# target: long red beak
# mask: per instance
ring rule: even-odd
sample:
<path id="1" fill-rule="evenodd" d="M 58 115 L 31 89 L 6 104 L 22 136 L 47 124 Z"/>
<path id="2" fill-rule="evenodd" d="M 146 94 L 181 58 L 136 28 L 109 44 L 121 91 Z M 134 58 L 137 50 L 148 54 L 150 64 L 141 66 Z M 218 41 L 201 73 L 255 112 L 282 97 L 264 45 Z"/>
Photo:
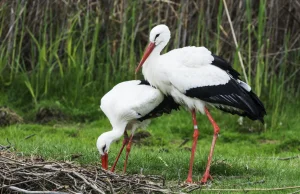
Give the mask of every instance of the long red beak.
<path id="1" fill-rule="evenodd" d="M 108 168 L 108 155 L 106 152 L 105 154 L 101 156 L 102 166 L 103 169 L 107 170 Z"/>
<path id="2" fill-rule="evenodd" d="M 144 63 L 151 53 L 155 47 L 155 43 L 151 42 L 150 42 L 145 51 L 141 61 L 140 62 L 138 66 L 135 71 L 135 75 L 137 73 Z"/>

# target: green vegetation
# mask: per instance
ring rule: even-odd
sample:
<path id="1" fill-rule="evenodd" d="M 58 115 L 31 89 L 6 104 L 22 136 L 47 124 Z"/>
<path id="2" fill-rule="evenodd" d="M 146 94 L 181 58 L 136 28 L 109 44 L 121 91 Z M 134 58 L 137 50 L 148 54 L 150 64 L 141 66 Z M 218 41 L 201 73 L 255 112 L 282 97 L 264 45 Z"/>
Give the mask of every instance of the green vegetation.
<path id="1" fill-rule="evenodd" d="M 241 52 L 245 65 L 249 83 L 266 104 L 270 119 L 268 125 L 272 131 L 278 127 L 278 119 L 286 114 L 281 111 L 284 104 L 289 103 L 289 96 L 299 97 L 299 63 L 300 57 L 298 32 L 299 26 L 297 15 L 289 14 L 295 11 L 297 5 L 292 2 L 278 2 L 274 3 L 264 0 L 255 2 L 248 0 L 240 5 L 238 1 L 231 1 L 227 2 L 239 47 L 236 49 L 233 45 L 232 35 L 222 1 L 215 1 L 211 3 L 207 1 L 183 3 L 136 1 L 100 1 L 96 3 L 90 3 L 74 1 L 54 1 L 47 0 L 46 3 L 19 0 L 3 2 L 0 11 L 0 36 L 2 40 L 0 47 L 0 78 L 1 104 L 7 105 L 23 112 L 34 110 L 45 102 L 57 102 L 67 108 L 76 108 L 81 110 L 88 106 L 96 107 L 102 95 L 118 82 L 134 78 L 134 70 L 142 52 L 148 42 L 147 36 L 151 28 L 158 23 L 165 23 L 171 28 L 172 38 L 167 50 L 188 45 L 205 46 L 215 53 L 230 61 L 237 70 L 242 73 L 236 51 Z M 283 14 L 279 11 L 282 9 L 291 11 Z"/>
<path id="2" fill-rule="evenodd" d="M 0 128 L 0 144 L 6 145 L 10 142 L 18 153 L 38 155 L 48 159 L 62 160 L 74 160 L 83 164 L 91 163 L 99 165 L 99 157 L 95 145 L 97 136 L 111 127 L 99 108 L 100 97 L 117 83 L 126 80 L 135 79 L 134 70 L 148 41 L 148 33 L 155 24 L 164 23 L 168 25 L 172 33 L 172 39 L 166 50 L 190 45 L 205 46 L 213 52 L 231 62 L 234 68 L 242 72 L 237 51 L 241 53 L 250 85 L 266 105 L 267 114 L 264 125 L 246 119 L 242 126 L 237 123 L 238 117 L 224 114 L 218 111 L 212 111 L 221 129 L 221 134 L 216 147 L 212 169 L 212 173 L 215 177 L 214 188 L 265 187 L 269 188 L 300 184 L 299 158 L 288 160 L 278 160 L 278 158 L 298 156 L 300 147 L 300 125 L 299 121 L 300 95 L 299 73 L 300 67 L 299 33 L 300 23 L 299 6 L 296 1 L 271 1 L 267 0 L 255 1 L 226 1 L 239 45 L 237 49 L 233 43 L 232 33 L 224 9 L 223 1 L 198 0 L 180 1 L 108 1 L 29 1 L 18 0 L 14 1 L 1 1 L 0 12 L 0 106 L 8 106 L 23 117 L 25 124 L 13 125 Z M 191 139 L 190 114 L 182 111 L 156 120 L 149 127 L 152 137 L 145 140 L 141 146 L 133 146 L 127 173 L 140 173 L 141 169 L 144 174 L 162 174 L 171 182 L 183 181 L 186 177 L 190 151 L 177 147 L 186 139 Z M 212 136 L 212 129 L 205 116 L 199 116 L 200 138 L 196 157 L 194 178 L 202 177 Z M 64 119 L 54 119 L 45 125 L 35 124 L 40 110 L 47 108 L 52 109 Z M 119 143 L 111 148 L 110 163 L 118 151 Z M 82 153 L 81 157 L 72 159 L 72 154 Z M 249 184 L 264 179 L 262 184 Z M 191 147 L 189 141 L 184 147 Z M 31 134 L 36 136 L 24 139 Z M 138 75 L 137 79 L 142 79 L 142 75 Z M 123 168 L 120 162 L 118 169 Z"/>
<path id="3" fill-rule="evenodd" d="M 237 117 L 223 114 L 218 111 L 212 111 L 221 128 L 221 132 L 215 150 L 211 172 L 215 179 L 212 188 L 272 188 L 299 185 L 300 168 L 299 157 L 288 160 L 278 160 L 282 158 L 299 156 L 300 142 L 299 138 L 300 132 L 298 117 L 300 116 L 296 109 L 286 110 L 296 116 L 288 121 L 282 120 L 282 124 L 276 133 L 268 131 L 262 133 L 258 128 L 250 128 L 247 121 L 242 125 L 237 124 Z M 0 144 L 7 145 L 9 141 L 18 154 L 41 156 L 46 159 L 78 162 L 82 164 L 89 164 L 100 165 L 99 155 L 95 145 L 97 137 L 103 132 L 111 129 L 108 119 L 102 118 L 97 121 L 88 124 L 76 123 L 70 124 L 58 123 L 46 125 L 28 124 L 9 126 L 0 130 Z M 151 137 L 133 145 L 129 158 L 128 173 L 161 174 L 166 178 L 168 186 L 173 186 L 186 180 L 190 154 L 192 128 L 190 124 L 190 114 L 185 111 L 182 111 L 153 120 L 148 129 L 152 133 Z M 205 116 L 199 116 L 200 134 L 194 167 L 194 180 L 200 180 L 204 172 L 213 132 L 211 125 Z M 113 144 L 109 153 L 109 163 L 112 164 L 122 142 L 122 141 Z M 117 167 L 117 173 L 121 173 L 125 156 L 124 152 Z M 185 138 L 190 139 L 184 146 L 179 147 Z M 77 159 L 75 155 L 81 155 Z M 29 138 L 25 137 L 35 134 Z"/>

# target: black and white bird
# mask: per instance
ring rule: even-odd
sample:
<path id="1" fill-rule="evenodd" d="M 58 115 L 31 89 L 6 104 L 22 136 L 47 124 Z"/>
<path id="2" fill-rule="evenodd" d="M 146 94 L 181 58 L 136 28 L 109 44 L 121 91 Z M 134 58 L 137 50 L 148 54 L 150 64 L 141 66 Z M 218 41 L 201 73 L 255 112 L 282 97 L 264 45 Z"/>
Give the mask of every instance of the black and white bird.
<path id="1" fill-rule="evenodd" d="M 223 59 L 213 54 L 205 47 L 186 47 L 172 50 L 165 54 L 159 55 L 170 39 L 170 33 L 169 28 L 165 25 L 158 25 L 151 30 L 149 38 L 150 42 L 136 70 L 136 74 L 143 65 L 143 73 L 144 77 L 150 84 L 158 89 L 166 95 L 171 95 L 175 101 L 189 109 L 192 113 L 194 128 L 192 151 L 191 155 L 190 164 L 187 182 L 192 182 L 192 169 L 194 157 L 198 136 L 198 128 L 196 118 L 196 112 L 200 112 L 207 115 L 214 128 L 214 135 L 206 169 L 200 183 L 206 183 L 209 178 L 213 179 L 210 174 L 210 165 L 217 136 L 219 132 L 219 128 L 208 111 L 207 106 L 213 106 L 221 110 L 229 113 L 247 117 L 253 120 L 259 120 L 263 123 L 263 118 L 266 113 L 263 103 L 259 99 L 252 91 L 250 86 L 239 79 L 240 74 L 232 68 L 230 64 Z"/>
<path id="2" fill-rule="evenodd" d="M 111 170 L 114 171 L 119 158 L 126 144 L 127 144 L 126 151 L 126 158 L 124 164 L 124 173 L 126 169 L 128 157 L 131 147 L 132 138 L 136 129 L 144 127 L 149 123 L 151 118 L 158 117 L 165 113 L 169 114 L 173 110 L 179 110 L 179 105 L 175 103 L 172 97 L 164 95 L 157 89 L 153 87 L 146 81 L 136 80 L 131 81 L 126 81 L 118 84 L 102 97 L 100 107 L 109 120 L 112 126 L 112 130 L 104 133 L 99 136 L 97 142 L 97 149 L 101 155 L 102 165 L 104 169 L 108 169 L 108 153 L 111 143 L 119 139 L 124 133 L 124 140 L 120 151 Z M 131 131 L 131 136 L 129 139 L 126 131 Z"/>

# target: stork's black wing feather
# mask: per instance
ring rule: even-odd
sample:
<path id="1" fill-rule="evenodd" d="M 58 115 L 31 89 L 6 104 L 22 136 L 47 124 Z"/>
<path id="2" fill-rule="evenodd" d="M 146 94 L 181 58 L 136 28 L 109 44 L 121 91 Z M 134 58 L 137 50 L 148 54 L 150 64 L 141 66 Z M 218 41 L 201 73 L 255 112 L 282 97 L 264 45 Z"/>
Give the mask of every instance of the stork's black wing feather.
<path id="1" fill-rule="evenodd" d="M 248 91 L 239 84 L 237 80 L 233 79 L 230 79 L 229 82 L 223 85 L 217 85 L 192 88 L 186 91 L 186 95 L 190 97 L 199 99 L 204 101 L 210 103 L 221 110 L 228 112 L 232 114 L 237 114 L 242 116 L 246 116 L 253 120 L 259 120 L 263 122 L 263 118 L 266 113 L 265 109 L 262 103 L 258 98 L 252 91 Z"/>
<path id="2" fill-rule="evenodd" d="M 163 101 L 154 109 L 146 115 L 138 119 L 140 121 L 147 120 L 145 119 L 155 118 L 160 116 L 164 114 L 164 113 L 169 114 L 174 110 L 179 110 L 180 105 L 175 102 L 171 96 L 165 96 Z"/>
<path id="3" fill-rule="evenodd" d="M 150 83 L 146 80 L 140 80 L 141 82 L 137 85 L 149 85 L 150 87 Z"/>
<path id="4" fill-rule="evenodd" d="M 230 65 L 227 61 L 220 57 L 216 55 L 212 54 L 212 55 L 214 59 L 212 63 L 212 65 L 216 66 L 225 71 L 231 75 L 232 75 L 233 78 L 238 79 L 240 75 L 237 71 L 232 68 L 231 63 Z"/>
<path id="5" fill-rule="evenodd" d="M 146 115 L 138 119 L 140 121 L 141 121 L 152 118 L 158 117 L 164 114 L 164 113 L 169 114 L 174 110 L 179 110 L 180 105 L 176 103 L 172 97 L 170 96 L 164 96 L 164 100 L 156 107 L 150 112 Z M 150 87 L 150 83 L 149 82 L 145 80 L 141 80 L 141 83 L 138 85 L 149 85 Z"/>

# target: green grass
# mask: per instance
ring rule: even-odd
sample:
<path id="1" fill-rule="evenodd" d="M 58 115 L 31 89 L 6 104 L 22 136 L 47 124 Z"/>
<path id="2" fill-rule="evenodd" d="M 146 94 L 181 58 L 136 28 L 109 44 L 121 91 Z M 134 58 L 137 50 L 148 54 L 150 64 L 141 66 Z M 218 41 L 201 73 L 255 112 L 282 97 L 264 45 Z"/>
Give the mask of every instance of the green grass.
<path id="1" fill-rule="evenodd" d="M 217 111 L 212 112 L 221 129 L 214 154 L 211 172 L 215 178 L 211 188 L 271 188 L 300 185 L 300 158 L 288 160 L 277 160 L 280 158 L 298 156 L 300 147 L 300 127 L 296 110 L 290 109 L 289 113 L 296 115 L 288 120 L 283 120 L 276 132 L 269 130 L 262 132 L 263 128 L 262 124 L 245 120 L 244 125 L 240 126 L 237 122 L 238 117 L 224 114 Z M 83 164 L 100 165 L 99 155 L 95 145 L 99 135 L 103 132 L 112 129 L 107 119 L 101 116 L 99 120 L 88 124 L 78 123 L 69 124 L 65 123 L 58 123 L 49 125 L 25 124 L 9 126 L 0 129 L 0 144 L 7 145 L 9 141 L 18 154 L 41 156 L 46 159 L 66 161 L 72 160 L 72 154 L 83 154 L 80 158 L 74 159 L 74 161 Z M 186 179 L 190 153 L 187 148 L 191 146 L 192 132 L 190 113 L 182 111 L 153 120 L 148 129 L 152 135 L 149 139 L 144 140 L 142 145 L 133 145 L 130 155 L 127 173 L 132 174 L 137 173 L 162 175 L 166 178 L 168 186 L 175 186 L 178 182 L 182 183 Z M 198 115 L 200 133 L 194 166 L 193 177 L 195 181 L 200 179 L 204 171 L 211 142 L 213 130 L 205 116 Z M 123 141 L 119 141 L 111 146 L 109 154 L 109 162 L 111 166 Z M 117 167 L 117 173 L 121 173 L 125 155 L 124 152 Z M 181 149 L 179 146 L 186 137 L 190 140 Z M 31 134 L 36 135 L 28 139 L 24 139 Z M 255 131 L 249 133 L 250 128 Z M 262 181 L 265 183 L 252 183 Z"/>

